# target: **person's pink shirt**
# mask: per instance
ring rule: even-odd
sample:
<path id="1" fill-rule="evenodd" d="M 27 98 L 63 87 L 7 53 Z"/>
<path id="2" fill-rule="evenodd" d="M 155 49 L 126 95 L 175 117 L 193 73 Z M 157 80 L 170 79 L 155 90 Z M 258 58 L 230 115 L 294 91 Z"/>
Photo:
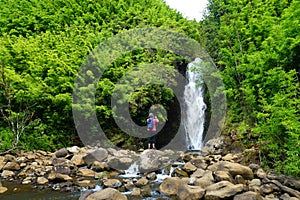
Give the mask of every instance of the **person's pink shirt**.
<path id="1" fill-rule="evenodd" d="M 153 123 L 154 121 L 154 125 L 153 128 L 149 131 L 156 131 L 156 124 L 160 121 L 156 118 L 154 118 Z M 148 121 L 150 119 L 147 119 L 147 123 Z"/>

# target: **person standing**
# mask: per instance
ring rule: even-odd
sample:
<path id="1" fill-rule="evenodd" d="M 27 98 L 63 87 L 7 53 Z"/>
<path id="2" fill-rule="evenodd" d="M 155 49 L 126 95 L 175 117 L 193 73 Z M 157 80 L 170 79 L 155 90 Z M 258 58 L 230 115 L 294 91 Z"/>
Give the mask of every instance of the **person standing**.
<path id="1" fill-rule="evenodd" d="M 147 119 L 147 131 L 153 132 L 150 134 L 153 136 L 148 137 L 148 149 L 151 149 L 151 144 L 154 150 L 156 147 L 155 148 L 156 138 L 156 126 L 159 121 L 157 117 L 156 116 L 154 117 L 153 113 L 150 113 L 148 118 Z"/>

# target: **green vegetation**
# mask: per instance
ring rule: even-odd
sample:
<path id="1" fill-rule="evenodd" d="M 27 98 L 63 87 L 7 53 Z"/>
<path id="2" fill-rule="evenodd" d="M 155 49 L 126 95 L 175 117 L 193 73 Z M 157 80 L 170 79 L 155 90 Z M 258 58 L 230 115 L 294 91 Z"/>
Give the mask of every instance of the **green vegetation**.
<path id="1" fill-rule="evenodd" d="M 242 141 L 246 148 L 254 147 L 259 151 L 264 165 L 279 172 L 300 176 L 299 162 L 300 146 L 299 74 L 300 30 L 300 2 L 295 0 L 244 1 L 232 0 L 228 1 L 218 0 L 210 0 L 207 15 L 201 22 L 189 21 L 173 10 L 169 8 L 161 0 L 131 0 L 109 1 L 42 0 L 22 1 L 9 0 L 0 2 L 1 11 L 0 20 L 0 138 L 0 152 L 17 148 L 53 150 L 63 147 L 81 144 L 76 132 L 72 114 L 72 96 L 74 81 L 79 69 L 89 53 L 99 44 L 111 37 L 126 30 L 145 26 L 166 28 L 185 34 L 204 45 L 221 71 L 226 88 L 228 109 L 225 132 L 236 130 L 237 138 Z M 124 55 L 109 66 L 97 84 L 95 104 L 100 125 L 113 143 L 127 147 L 134 144 L 138 147 L 143 141 L 132 138 L 118 129 L 113 118 L 110 103 L 113 88 L 122 76 L 128 71 L 145 63 L 161 64 L 167 68 L 176 68 L 183 74 L 188 61 L 172 52 L 155 49 L 138 49 Z M 130 97 L 130 111 L 134 121 L 143 125 L 150 105 L 158 102 L 166 107 L 170 117 L 174 116 L 176 102 L 171 91 L 163 87 L 151 85 L 138 88 Z M 86 75 L 93 77 L 93 72 Z M 172 128 L 166 131 L 172 132 Z"/>
<path id="2" fill-rule="evenodd" d="M 1 11 L 0 24 L 0 57 L 1 77 L 0 81 L 1 93 L 0 100 L 2 119 L 0 123 L 1 131 L 0 139 L 4 144 L 0 146 L 0 150 L 13 149 L 22 146 L 27 149 L 40 149 L 51 150 L 70 145 L 80 145 L 80 141 L 77 135 L 72 115 L 72 95 L 74 82 L 77 72 L 88 55 L 97 45 L 122 31 L 145 26 L 162 27 L 186 34 L 195 39 L 199 40 L 199 25 L 194 21 L 187 21 L 179 14 L 158 0 L 139 1 L 135 0 L 109 1 L 99 1 L 93 2 L 88 0 L 80 1 L 70 0 L 36 1 L 16 1 L 12 0 L 7 2 L 0 2 Z M 110 97 L 115 84 L 126 72 L 142 63 L 152 63 L 163 64 L 172 68 L 185 65 L 184 60 L 175 54 L 154 49 L 141 49 L 127 54 L 119 58 L 106 70 L 98 84 L 96 96 L 96 108 L 101 126 L 112 141 L 121 145 L 134 143 L 138 144 L 117 128 L 113 119 L 110 104 Z M 164 104 L 172 103 L 173 94 L 163 88 L 156 90 L 144 87 L 135 92 L 131 101 L 131 112 L 137 123 L 143 123 L 147 115 L 146 110 L 152 103 L 157 102 Z"/>
<path id="3" fill-rule="evenodd" d="M 251 1 L 241 1 L 233 0 L 229 1 L 211 0 L 208 8 L 209 13 L 201 23 L 206 41 L 207 48 L 222 72 L 224 82 L 226 86 L 228 102 L 227 131 L 235 129 L 238 137 L 248 148 L 255 147 L 260 153 L 264 166 L 278 171 L 300 176 L 300 163 L 299 159 L 300 147 L 300 139 L 299 80 L 300 64 L 299 60 L 300 40 L 300 1 L 281 1 L 277 0 L 263 1 L 259 0 Z"/>

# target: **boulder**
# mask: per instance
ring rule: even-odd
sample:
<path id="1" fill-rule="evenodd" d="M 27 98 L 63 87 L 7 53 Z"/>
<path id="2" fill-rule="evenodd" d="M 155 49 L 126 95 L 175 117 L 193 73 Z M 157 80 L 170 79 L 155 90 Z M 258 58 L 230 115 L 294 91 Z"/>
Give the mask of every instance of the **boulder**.
<path id="1" fill-rule="evenodd" d="M 154 171 L 158 169 L 160 165 L 160 160 L 159 160 L 161 156 L 160 155 L 157 150 L 148 149 L 141 153 L 140 158 L 140 168 L 139 168 L 141 172 L 145 172 Z"/>
<path id="2" fill-rule="evenodd" d="M 189 162 L 188 162 L 183 166 L 183 170 L 189 173 L 195 172 L 197 169 L 198 168 Z"/>
<path id="3" fill-rule="evenodd" d="M 73 146 L 68 148 L 67 147 L 68 152 L 72 153 L 73 154 L 78 154 L 80 152 L 80 148 L 77 146 Z"/>
<path id="4" fill-rule="evenodd" d="M 57 158 L 60 158 L 64 157 L 68 155 L 68 151 L 67 148 L 63 148 L 61 149 L 60 149 L 54 153 Z"/>
<path id="5" fill-rule="evenodd" d="M 2 194 L 6 192 L 7 191 L 9 190 L 5 187 L 1 186 L 0 187 L 0 194 Z"/>
<path id="6" fill-rule="evenodd" d="M 103 185 L 106 187 L 113 188 L 117 188 L 121 186 L 122 184 L 122 183 L 120 180 L 116 179 L 106 179 L 104 180 L 103 181 Z"/>
<path id="7" fill-rule="evenodd" d="M 83 155 L 74 155 L 71 159 L 72 163 L 77 166 L 81 166 L 85 164 L 83 157 Z"/>
<path id="8" fill-rule="evenodd" d="M 156 178 L 157 177 L 155 172 L 152 172 L 146 175 L 147 179 L 151 180 L 155 180 Z"/>
<path id="9" fill-rule="evenodd" d="M 131 196 L 136 197 L 140 196 L 141 194 L 141 189 L 139 188 L 134 188 L 132 191 Z"/>
<path id="10" fill-rule="evenodd" d="M 1 171 L 6 163 L 5 160 L 5 157 L 1 156 L 0 157 L 0 169 Z"/>
<path id="11" fill-rule="evenodd" d="M 208 200 L 222 199 L 227 198 L 231 198 L 236 194 L 243 191 L 244 187 L 242 184 L 239 184 L 235 185 L 228 181 L 223 181 L 216 183 L 206 187 L 206 192 L 205 199 Z"/>
<path id="12" fill-rule="evenodd" d="M 177 194 L 180 187 L 183 184 L 180 178 L 176 177 L 169 177 L 165 179 L 164 180 L 159 187 L 159 190 L 160 192 L 165 194 L 166 195 L 175 195 Z"/>
<path id="13" fill-rule="evenodd" d="M 12 162 L 8 162 L 4 165 L 3 169 L 5 170 L 9 170 L 16 171 L 20 169 L 20 166 L 17 162 L 13 161 Z"/>
<path id="14" fill-rule="evenodd" d="M 5 179 L 9 178 L 14 176 L 16 174 L 12 171 L 8 170 L 3 170 L 1 174 L 1 177 Z"/>
<path id="15" fill-rule="evenodd" d="M 72 181 L 73 179 L 69 176 L 64 174 L 54 173 L 56 172 L 52 172 L 48 175 L 48 179 L 52 181 L 57 181 L 61 182 L 68 181 Z"/>
<path id="16" fill-rule="evenodd" d="M 183 170 L 179 168 L 176 168 L 173 173 L 174 173 L 175 176 L 182 177 L 188 177 L 189 176 L 188 173 Z"/>
<path id="17" fill-rule="evenodd" d="M 216 171 L 214 175 L 215 175 L 215 178 L 216 182 L 224 181 L 228 181 L 232 183 L 234 183 L 234 181 L 232 177 L 228 171 Z"/>
<path id="18" fill-rule="evenodd" d="M 140 187 L 148 184 L 149 180 L 147 178 L 143 177 L 139 179 L 138 179 L 136 183 L 136 185 Z"/>
<path id="19" fill-rule="evenodd" d="M 198 168 L 204 169 L 204 170 L 206 169 L 208 165 L 204 159 L 203 157 L 199 156 L 195 158 L 194 158 L 189 161 L 190 163 Z"/>
<path id="20" fill-rule="evenodd" d="M 233 200 L 263 200 L 262 196 L 259 194 L 255 192 L 250 191 L 240 194 L 236 195 Z"/>
<path id="21" fill-rule="evenodd" d="M 255 173 L 255 175 L 259 178 L 263 179 L 267 177 L 267 175 L 265 171 L 263 169 L 259 168 Z"/>
<path id="22" fill-rule="evenodd" d="M 109 170 L 109 167 L 107 163 L 106 162 L 102 162 L 96 161 L 92 164 L 91 169 L 92 169 L 97 172 L 106 171 L 104 170 Z"/>
<path id="23" fill-rule="evenodd" d="M 129 168 L 133 161 L 131 158 L 123 158 L 111 156 L 112 157 L 109 157 L 108 161 L 108 165 L 113 168 L 116 169 L 121 170 L 125 170 Z"/>
<path id="24" fill-rule="evenodd" d="M 44 177 L 38 177 L 37 179 L 37 183 L 41 185 L 43 185 L 49 183 L 49 180 Z"/>
<path id="25" fill-rule="evenodd" d="M 200 169 L 198 169 L 190 176 L 196 178 L 200 178 L 204 175 L 205 171 L 206 170 Z"/>
<path id="26" fill-rule="evenodd" d="M 203 188 L 205 188 L 210 185 L 214 183 L 214 178 L 212 174 L 212 171 L 205 171 L 204 175 L 199 179 L 197 179 L 194 181 L 194 185 L 199 186 Z"/>
<path id="27" fill-rule="evenodd" d="M 98 149 L 93 151 L 89 153 L 85 156 L 83 158 L 85 163 L 89 166 L 90 166 L 96 161 L 102 162 L 103 161 L 108 157 L 108 153 L 106 149 L 102 148 L 100 148 Z"/>
<path id="28" fill-rule="evenodd" d="M 127 200 L 127 196 L 121 193 L 117 190 L 112 188 L 107 188 L 102 190 L 101 190 L 90 195 L 85 199 L 88 200 Z"/>
<path id="29" fill-rule="evenodd" d="M 194 186 L 186 185 L 182 184 L 179 188 L 177 194 L 180 200 L 195 200 L 202 199 L 205 193 L 205 190 L 199 186 Z"/>
<path id="30" fill-rule="evenodd" d="M 93 170 L 84 168 L 80 168 L 79 170 L 78 168 L 77 174 L 81 176 L 88 177 L 95 177 L 95 172 Z"/>
<path id="31" fill-rule="evenodd" d="M 249 180 L 253 179 L 253 172 L 250 168 L 237 163 L 234 163 L 226 161 L 222 161 L 215 163 L 207 168 L 212 171 L 227 171 L 233 176 L 240 175 L 244 177 L 245 179 Z"/>

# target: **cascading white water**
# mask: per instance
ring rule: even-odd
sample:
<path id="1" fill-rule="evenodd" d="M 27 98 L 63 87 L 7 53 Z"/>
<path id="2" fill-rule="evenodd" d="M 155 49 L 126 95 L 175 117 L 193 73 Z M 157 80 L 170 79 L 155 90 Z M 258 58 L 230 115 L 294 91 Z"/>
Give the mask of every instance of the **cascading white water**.
<path id="1" fill-rule="evenodd" d="M 188 81 L 187 85 L 185 86 L 184 97 L 185 104 L 186 108 L 186 114 L 184 122 L 184 126 L 186 134 L 186 141 L 189 149 L 196 150 L 200 150 L 202 147 L 203 134 L 204 130 L 205 115 L 206 105 L 204 101 L 204 87 L 202 86 L 203 80 L 199 70 L 194 70 L 194 68 L 198 68 L 202 61 L 200 58 L 196 58 L 193 62 L 189 63 L 187 68 L 186 77 Z"/>

